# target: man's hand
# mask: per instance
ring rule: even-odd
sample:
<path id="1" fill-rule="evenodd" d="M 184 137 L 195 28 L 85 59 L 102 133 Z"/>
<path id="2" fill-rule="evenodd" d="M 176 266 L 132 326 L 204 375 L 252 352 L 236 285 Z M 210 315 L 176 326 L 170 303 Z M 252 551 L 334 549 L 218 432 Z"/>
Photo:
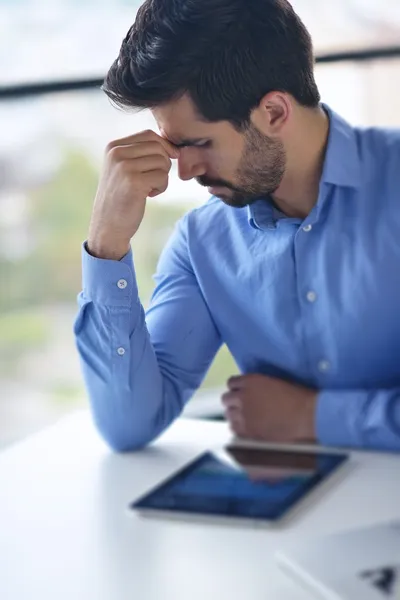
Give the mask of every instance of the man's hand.
<path id="1" fill-rule="evenodd" d="M 147 197 L 155 197 L 167 189 L 169 172 L 171 168 L 171 159 L 179 157 L 179 150 L 153 131 L 146 131 L 109 143 L 106 149 L 104 164 L 94 204 L 88 239 L 88 249 L 91 254 L 99 258 L 119 260 L 128 252 L 131 239 L 139 228 L 144 215 Z"/>
<path id="2" fill-rule="evenodd" d="M 316 440 L 315 423 L 315 416 L 318 391 L 262 375 L 253 374 L 241 376 L 233 377 L 228 380 L 228 391 L 222 395 L 222 401 L 225 407 L 226 416 L 234 433 L 241 437 L 280 443 L 312 442 Z"/>

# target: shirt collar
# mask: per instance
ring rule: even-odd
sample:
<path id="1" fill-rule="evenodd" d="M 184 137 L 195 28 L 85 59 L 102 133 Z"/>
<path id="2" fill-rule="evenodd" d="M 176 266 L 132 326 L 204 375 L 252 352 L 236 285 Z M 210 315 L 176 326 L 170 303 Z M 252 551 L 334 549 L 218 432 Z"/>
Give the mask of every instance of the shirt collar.
<path id="1" fill-rule="evenodd" d="M 272 204 L 268 198 L 262 198 L 257 200 L 247 207 L 247 215 L 249 224 L 255 229 L 276 229 L 276 222 L 279 217 L 276 213 Z"/>
<path id="2" fill-rule="evenodd" d="M 321 182 L 339 186 L 357 188 L 361 183 L 361 166 L 355 129 L 340 116 L 331 109 L 328 105 L 320 103 L 328 116 L 330 124 L 326 154 L 321 178 Z M 277 220 L 285 216 L 276 210 L 267 197 L 256 201 L 247 208 L 248 223 L 255 229 L 275 229 Z"/>
<path id="3" fill-rule="evenodd" d="M 321 179 L 321 183 L 327 183 L 345 187 L 358 188 L 361 183 L 361 166 L 355 129 L 340 116 L 331 109 L 325 104 L 321 105 L 329 117 L 330 125 L 326 155 Z"/>

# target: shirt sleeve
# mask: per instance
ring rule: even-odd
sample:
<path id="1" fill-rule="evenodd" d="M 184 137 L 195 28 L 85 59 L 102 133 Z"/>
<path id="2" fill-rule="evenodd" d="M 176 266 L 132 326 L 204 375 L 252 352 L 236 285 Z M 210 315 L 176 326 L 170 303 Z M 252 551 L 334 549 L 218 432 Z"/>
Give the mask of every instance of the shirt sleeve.
<path id="1" fill-rule="evenodd" d="M 373 450 L 400 451 L 400 389 L 389 390 L 361 391 L 354 390 L 346 391 L 320 391 L 317 407 L 317 432 L 320 443 L 326 445 L 356 447 Z"/>
<path id="2" fill-rule="evenodd" d="M 185 217 L 176 227 L 172 237 L 162 253 L 155 278 L 156 286 L 147 314 L 140 303 L 131 250 L 121 261 L 94 259 L 83 247 L 83 290 L 78 299 L 80 309 L 76 320 L 74 329 L 85 381 L 95 422 L 101 434 L 115 451 L 125 451 L 137 449 L 149 443 L 166 429 L 180 414 L 185 404 L 200 385 L 221 344 L 220 335 L 213 321 L 191 266 L 187 242 L 187 222 Z"/>

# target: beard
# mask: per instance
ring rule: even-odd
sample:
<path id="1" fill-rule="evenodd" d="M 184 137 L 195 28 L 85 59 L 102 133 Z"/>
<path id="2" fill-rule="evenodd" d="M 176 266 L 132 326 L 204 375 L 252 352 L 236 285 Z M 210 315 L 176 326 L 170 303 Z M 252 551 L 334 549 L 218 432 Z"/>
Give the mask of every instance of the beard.
<path id="1" fill-rule="evenodd" d="M 231 191 L 231 195 L 223 194 L 218 196 L 225 204 L 237 208 L 246 207 L 262 197 L 266 197 L 274 193 L 281 184 L 286 169 L 286 155 L 282 142 L 264 135 L 251 123 L 245 133 L 245 145 L 235 178 L 237 183 L 233 183 L 225 180 L 212 179 L 202 176 L 196 179 L 199 184 L 206 187 L 224 187 Z"/>

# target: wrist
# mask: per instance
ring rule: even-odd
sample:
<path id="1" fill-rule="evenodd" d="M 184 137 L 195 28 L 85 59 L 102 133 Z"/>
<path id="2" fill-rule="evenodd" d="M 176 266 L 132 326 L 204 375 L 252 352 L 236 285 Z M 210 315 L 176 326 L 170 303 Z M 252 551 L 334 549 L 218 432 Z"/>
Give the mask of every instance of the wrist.
<path id="1" fill-rule="evenodd" d="M 89 237 L 86 245 L 86 249 L 91 256 L 101 259 L 119 261 L 129 252 L 130 246 L 130 242 L 118 242 L 112 241 L 112 242 L 96 237 Z"/>

